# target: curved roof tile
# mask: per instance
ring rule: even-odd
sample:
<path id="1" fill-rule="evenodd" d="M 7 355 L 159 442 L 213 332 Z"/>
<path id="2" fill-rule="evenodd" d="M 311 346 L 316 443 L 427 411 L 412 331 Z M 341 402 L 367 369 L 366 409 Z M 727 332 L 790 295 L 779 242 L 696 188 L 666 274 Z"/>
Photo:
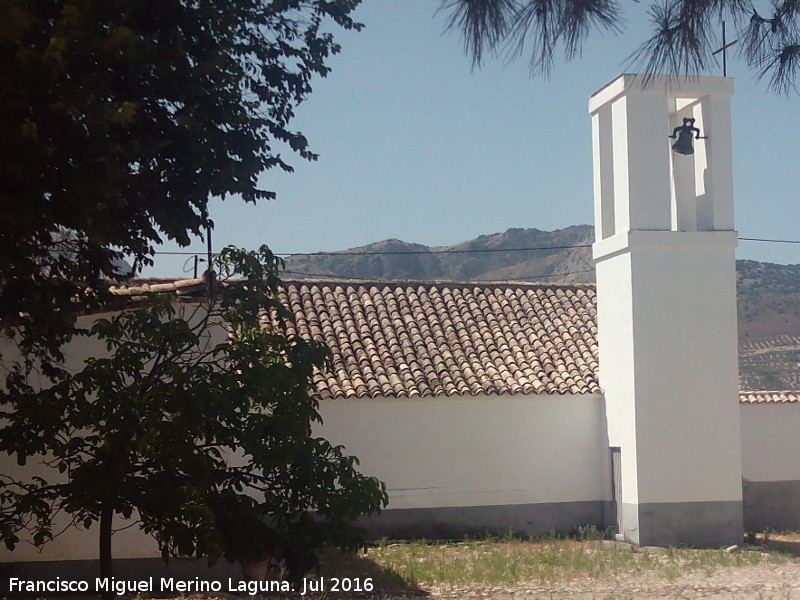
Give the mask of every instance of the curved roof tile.
<path id="1" fill-rule="evenodd" d="M 477 394 L 508 395 L 527 393 L 542 394 L 575 394 L 598 393 L 594 290 L 592 286 L 519 283 L 477 283 L 423 282 L 384 284 L 373 281 L 319 281 L 285 282 L 281 300 L 294 312 L 298 332 L 329 344 L 334 358 L 333 375 L 315 377 L 316 392 L 320 399 L 388 396 L 392 397 L 445 396 Z"/>
<path id="2" fill-rule="evenodd" d="M 396 397 L 400 398 L 490 394 L 592 394 L 601 392 L 598 382 L 598 357 L 595 290 L 592 284 L 559 285 L 511 282 L 496 283 L 424 282 L 393 283 L 362 281 L 308 280 L 284 283 L 280 299 L 295 316 L 292 333 L 325 342 L 332 349 L 333 371 L 314 374 L 314 386 L 319 399 Z M 209 285 L 204 279 L 173 280 L 149 279 L 111 288 L 114 294 L 136 297 L 148 292 L 167 292 L 186 297 L 202 296 Z M 800 391 L 740 391 L 740 403 L 765 405 L 800 403 Z"/>
<path id="3" fill-rule="evenodd" d="M 741 403 L 746 404 L 773 404 L 796 403 L 800 402 L 800 392 L 792 391 L 776 391 L 743 391 L 739 393 Z"/>

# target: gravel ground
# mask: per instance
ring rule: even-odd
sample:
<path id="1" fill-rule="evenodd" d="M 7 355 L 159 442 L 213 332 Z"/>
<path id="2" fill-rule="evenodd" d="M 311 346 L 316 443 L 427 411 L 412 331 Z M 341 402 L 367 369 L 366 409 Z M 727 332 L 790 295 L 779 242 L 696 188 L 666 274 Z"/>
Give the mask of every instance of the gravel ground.
<path id="1" fill-rule="evenodd" d="M 756 565 L 718 568 L 711 574 L 696 571 L 670 578 L 651 572 L 605 577 L 600 579 L 587 577 L 556 581 L 544 584 L 540 581 L 501 587 L 461 586 L 422 586 L 414 592 L 397 595 L 377 594 L 372 596 L 335 594 L 316 596 L 291 596 L 292 600 L 303 598 L 310 600 L 397 600 L 401 599 L 432 600 L 478 599 L 487 600 L 652 600 L 660 599 L 679 600 L 800 600 L 800 559 L 780 564 L 762 562 Z M 210 596 L 193 594 L 181 600 L 242 600 L 254 597 L 229 594 L 217 594 Z M 97 596 L 58 596 L 49 600 L 97 600 Z M 271 600 L 276 600 L 284 596 L 267 596 Z M 135 597 L 128 600 L 149 600 L 142 597 Z"/>
<path id="2" fill-rule="evenodd" d="M 771 536 L 782 544 L 781 553 L 764 546 L 763 535 L 757 540 L 758 546 L 731 547 L 730 551 L 742 557 L 734 565 L 710 564 L 703 566 L 685 564 L 671 556 L 665 548 L 635 548 L 629 544 L 607 541 L 585 542 L 587 552 L 592 552 L 592 548 L 646 554 L 655 559 L 662 566 L 654 568 L 651 561 L 643 561 L 640 570 L 634 565 L 621 566 L 618 572 L 595 576 L 556 577 L 551 580 L 540 579 L 508 585 L 479 585 L 421 584 L 414 589 L 386 590 L 373 597 L 383 600 L 399 598 L 427 598 L 431 600 L 478 599 L 495 600 L 648 600 L 661 599 L 688 600 L 698 599 L 721 600 L 800 600 L 800 535 Z M 345 600 L 353 597 L 331 595 L 329 600 Z"/>
<path id="3" fill-rule="evenodd" d="M 377 578 L 374 594 L 349 594 L 329 593 L 305 596 L 293 595 L 291 600 L 393 600 L 397 599 L 434 600 L 474 599 L 489 600 L 646 600 L 664 599 L 675 600 L 800 600 L 800 536 L 776 536 L 792 544 L 787 550 L 796 556 L 778 553 L 763 546 L 749 546 L 730 550 L 743 555 L 734 567 L 720 564 L 689 565 L 668 556 L 667 550 L 660 548 L 634 548 L 629 545 L 606 541 L 585 542 L 587 550 L 616 548 L 625 552 L 646 553 L 657 561 L 654 568 L 652 560 L 645 561 L 641 569 L 629 564 L 618 572 L 595 576 L 556 577 L 500 586 L 474 584 L 470 585 L 427 584 L 382 590 Z M 194 594 L 183 596 L 180 600 L 246 600 L 253 596 L 224 593 L 210 595 Z M 97 596 L 59 596 L 59 600 L 97 600 Z M 751 561 L 745 553 L 759 553 Z M 150 600 L 141 595 L 128 600 Z M 265 597 L 271 600 L 286 597 L 281 595 Z"/>
<path id="4" fill-rule="evenodd" d="M 503 600 L 543 599 L 552 600 L 650 600 L 657 599 L 760 600 L 800 600 L 800 562 L 791 562 L 783 564 L 761 564 L 718 569 L 710 576 L 698 571 L 671 579 L 652 573 L 639 574 L 600 579 L 585 578 L 568 581 L 559 581 L 546 585 L 540 583 L 516 585 L 513 589 L 468 587 L 462 588 L 430 588 L 430 597 L 436 599 L 480 599 Z"/>
<path id="5" fill-rule="evenodd" d="M 599 578 L 581 577 L 544 583 L 540 581 L 517 585 L 512 588 L 488 587 L 454 587 L 438 586 L 429 588 L 430 598 L 448 600 L 457 598 L 474 599 L 507 600 L 543 599 L 552 600 L 648 600 L 659 599 L 682 600 L 697 599 L 720 600 L 800 600 L 800 558 L 786 556 L 785 561 L 776 562 L 763 559 L 760 563 L 726 567 L 716 567 L 708 571 L 690 570 L 670 577 L 659 571 L 648 571 L 637 573 L 627 573 Z M 760 552 L 765 559 L 771 556 L 761 548 L 753 548 L 747 551 Z M 664 549 L 652 549 L 658 552 Z"/>

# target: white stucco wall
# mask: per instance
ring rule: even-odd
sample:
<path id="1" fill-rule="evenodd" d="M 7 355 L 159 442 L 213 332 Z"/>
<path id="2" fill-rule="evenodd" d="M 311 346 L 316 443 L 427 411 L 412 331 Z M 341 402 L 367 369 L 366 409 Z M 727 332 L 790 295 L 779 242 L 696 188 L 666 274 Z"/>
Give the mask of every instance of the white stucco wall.
<path id="1" fill-rule="evenodd" d="M 625 503 L 741 500 L 739 438 L 735 305 L 734 232 L 630 232 L 613 236 L 595 245 L 603 252 L 597 265 L 598 307 L 598 333 L 600 352 L 600 382 L 607 395 L 610 446 L 621 446 L 623 494 Z"/>
<path id="2" fill-rule="evenodd" d="M 389 509 L 498 505 L 599 500 L 611 500 L 608 445 L 606 439 L 603 401 L 600 396 L 443 397 L 430 399 L 353 399 L 321 402 L 324 425 L 314 432 L 345 446 L 347 451 L 360 459 L 362 473 L 376 476 L 386 482 L 390 497 Z"/>
<path id="3" fill-rule="evenodd" d="M 57 515 L 52 532 L 61 534 L 39 550 L 23 537 L 13 553 L 0 544 L 0 562 L 50 561 L 84 559 L 96 559 L 99 553 L 98 548 L 99 541 L 97 524 L 89 529 L 69 527 L 69 520 L 66 515 Z M 155 558 L 161 556 L 155 540 L 135 527 L 125 528 L 132 522 L 117 517 L 113 527 L 120 530 L 113 535 L 112 548 L 114 558 Z M 17 479 L 29 478 L 38 475 L 50 481 L 58 481 L 58 471 L 43 464 L 46 458 L 29 458 L 25 467 L 18 466 L 15 458 L 0 454 L 0 472 Z M 107 355 L 106 344 L 92 337 L 80 337 L 63 348 L 67 368 L 78 372 L 87 358 Z M 12 359 L 16 350 L 7 339 L 1 339 L 0 347 L 4 363 Z M 175 309 L 187 311 L 183 315 L 192 322 L 201 317 L 195 306 L 177 303 Z M 77 327 L 88 328 L 96 319 L 112 317 L 109 313 L 80 318 Z M 221 327 L 213 327 L 208 343 L 215 344 L 223 341 L 226 334 Z"/>
<path id="4" fill-rule="evenodd" d="M 733 501 L 741 500 L 737 363 L 735 273 L 731 232 L 678 233 L 664 232 L 675 245 L 655 243 L 653 248 L 639 247 L 634 257 L 634 280 L 638 282 L 634 289 L 634 338 L 637 405 L 636 410 L 639 502 Z"/>
<path id="5" fill-rule="evenodd" d="M 788 403 L 784 404 L 741 404 L 742 458 L 742 475 L 744 480 L 760 482 L 776 481 L 800 481 L 800 403 Z"/>
<path id="6" fill-rule="evenodd" d="M 629 253 L 621 253 L 611 260 L 597 261 L 596 268 L 598 315 L 598 327 L 599 365 L 602 378 L 601 385 L 604 389 L 613 391 L 611 403 L 606 399 L 609 446 L 620 447 L 624 455 L 621 465 L 622 495 L 627 503 L 635 503 L 639 501 L 637 477 L 638 469 L 636 447 L 637 431 L 636 426 L 636 402 L 634 370 L 630 366 L 634 361 L 633 308 L 633 292 L 631 275 L 631 258 Z M 608 352 L 603 350 L 614 346 L 615 352 Z"/>
<path id="7" fill-rule="evenodd" d="M 598 396 L 510 397 L 489 397 L 335 400 L 320 403 L 324 424 L 313 432 L 345 446 L 347 453 L 357 455 L 361 461 L 360 471 L 386 481 L 390 496 L 389 509 L 503 505 L 611 500 L 608 446 L 602 397 Z M 28 544 L 21 544 L 13 554 L 0 549 L 0 562 L 82 559 L 97 557 L 98 536 L 95 528 L 89 531 L 71 529 L 40 551 Z M 133 528 L 114 535 L 115 558 L 141 558 L 158 557 L 155 541 Z M 14 462 L 2 457 L 3 469 Z"/>

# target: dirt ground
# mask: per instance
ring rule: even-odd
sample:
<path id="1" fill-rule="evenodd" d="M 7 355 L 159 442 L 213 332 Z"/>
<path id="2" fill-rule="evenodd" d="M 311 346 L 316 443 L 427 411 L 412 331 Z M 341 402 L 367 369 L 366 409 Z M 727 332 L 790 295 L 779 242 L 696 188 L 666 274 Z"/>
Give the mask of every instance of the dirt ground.
<path id="1" fill-rule="evenodd" d="M 697 572 L 679 576 L 673 579 L 649 573 L 623 576 L 598 580 L 589 578 L 555 582 L 547 585 L 536 584 L 516 586 L 512 589 L 494 588 L 435 588 L 428 590 L 432 599 L 442 599 L 541 600 L 645 600 L 664 599 L 687 600 L 691 599 L 722 600 L 800 600 L 800 562 L 790 562 L 781 565 L 763 564 L 719 569 L 710 575 Z"/>
<path id="2" fill-rule="evenodd" d="M 800 600 L 800 534 L 784 535 L 773 534 L 767 542 L 770 547 L 764 546 L 763 534 L 754 540 L 760 546 L 747 548 L 745 552 L 757 552 L 765 559 L 758 563 L 701 570 L 691 570 L 672 572 L 647 571 L 607 576 L 600 578 L 584 577 L 548 582 L 538 581 L 518 584 L 511 587 L 447 586 L 443 585 L 423 586 L 413 594 L 435 600 L 473 599 L 490 600 L 643 600 L 665 599 L 676 600 Z M 773 561 L 776 547 L 783 552 L 781 560 Z M 652 552 L 659 553 L 664 549 L 652 548 Z M 389 594 L 390 598 L 403 597 Z"/>
<path id="3" fill-rule="evenodd" d="M 765 560 L 757 564 L 715 568 L 712 572 L 695 571 L 668 576 L 659 572 L 627 573 L 616 577 L 596 578 L 578 578 L 567 581 L 557 581 L 547 584 L 517 585 L 513 589 L 491 588 L 435 588 L 428 590 L 430 597 L 448 600 L 456 598 L 502 600 L 652 600 L 656 599 L 685 600 L 800 600 L 800 534 L 781 535 L 775 534 L 766 542 L 771 548 L 764 547 L 764 535 L 760 533 L 754 541 L 762 547 L 745 551 L 761 552 L 764 557 L 778 549 L 787 553 L 785 562 L 774 563 Z"/>
<path id="4" fill-rule="evenodd" d="M 634 552 L 652 552 L 668 568 L 658 569 L 627 570 L 595 577 L 586 575 L 522 582 L 507 586 L 431 584 L 408 585 L 381 578 L 375 564 L 368 561 L 356 565 L 358 576 L 375 575 L 375 588 L 372 594 L 350 594 L 328 593 L 304 596 L 296 595 L 288 596 L 293 600 L 393 600 L 397 599 L 438 600 L 474 599 L 487 600 L 654 600 L 658 599 L 681 600 L 800 600 L 800 535 L 780 536 L 776 534 L 767 543 L 771 548 L 761 545 L 733 551 L 737 553 L 753 552 L 760 555 L 760 560 L 743 560 L 735 566 L 714 565 L 698 568 L 671 567 L 674 563 L 667 560 L 666 550 L 659 548 L 638 549 Z M 181 600 L 249 600 L 252 596 L 222 593 L 211 595 L 193 594 L 183 596 Z M 59 596 L 60 600 L 97 600 L 96 596 Z M 268 595 L 269 600 L 288 597 L 282 595 Z M 142 595 L 127 600 L 150 600 Z M 774 548 L 787 543 L 778 554 Z M 593 544 L 616 544 L 606 541 Z M 763 545 L 763 537 L 755 541 Z"/>
<path id="5" fill-rule="evenodd" d="M 305 596 L 308 600 L 364 600 L 371 597 L 377 600 L 421 599 L 436 600 L 476 599 L 485 600 L 654 600 L 658 599 L 681 600 L 800 600 L 800 560 L 783 564 L 762 564 L 719 569 L 710 575 L 697 572 L 672 578 L 661 577 L 648 573 L 600 579 L 580 578 L 568 581 L 557 581 L 543 586 L 540 582 L 516 585 L 512 587 L 448 586 L 422 586 L 416 590 L 397 593 L 380 593 L 370 596 L 339 595 Z M 221 594 L 211 599 L 207 596 L 191 595 L 191 600 L 240 600 L 254 597 Z M 50 600 L 97 600 L 97 597 L 58 596 Z M 272 600 L 283 596 L 267 596 Z M 147 600 L 138 597 L 128 600 Z M 292 600 L 302 597 L 294 595 Z"/>

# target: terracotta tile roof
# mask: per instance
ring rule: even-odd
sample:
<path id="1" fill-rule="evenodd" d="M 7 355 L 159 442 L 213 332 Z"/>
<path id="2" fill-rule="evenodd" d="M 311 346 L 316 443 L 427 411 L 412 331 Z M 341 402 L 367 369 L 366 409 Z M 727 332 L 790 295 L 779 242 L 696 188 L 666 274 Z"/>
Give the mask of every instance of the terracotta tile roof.
<path id="1" fill-rule="evenodd" d="M 334 366 L 332 373 L 319 374 L 314 383 L 320 398 L 405 397 L 495 394 L 575 394 L 598 393 L 595 294 L 593 286 L 579 285 L 562 286 L 524 283 L 458 283 L 446 282 L 388 283 L 349 281 L 286 282 L 282 300 L 295 315 L 297 334 L 323 341 L 332 349 Z"/>
<path id="2" fill-rule="evenodd" d="M 741 404 L 773 404 L 796 403 L 800 402 L 800 392 L 794 391 L 740 391 L 739 396 Z"/>
<path id="3" fill-rule="evenodd" d="M 525 283 L 385 282 L 329 280 L 285 281 L 280 300 L 296 315 L 292 331 L 302 336 L 323 341 L 333 350 L 333 372 L 315 375 L 315 387 L 319 398 L 406 397 L 494 394 L 566 394 L 600 393 L 597 374 L 596 298 L 593 284 L 554 285 Z M 207 284 L 203 279 L 141 279 L 111 289 L 116 295 L 138 296 L 146 292 L 171 292 L 188 298 L 204 295 Z M 800 403 L 800 391 L 740 391 L 739 398 L 742 404 Z"/>

